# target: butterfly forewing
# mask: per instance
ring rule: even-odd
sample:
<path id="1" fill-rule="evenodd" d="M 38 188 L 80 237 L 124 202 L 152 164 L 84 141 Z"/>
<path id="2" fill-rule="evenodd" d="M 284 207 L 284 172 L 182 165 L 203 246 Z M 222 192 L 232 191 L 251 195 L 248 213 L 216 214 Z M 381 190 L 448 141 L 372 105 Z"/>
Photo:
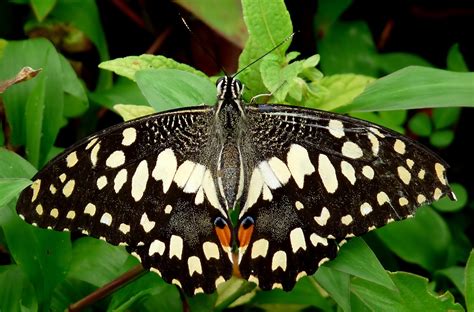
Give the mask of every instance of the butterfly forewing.
<path id="1" fill-rule="evenodd" d="M 243 277 L 258 282 L 263 289 L 278 288 L 291 289 L 298 278 L 314 272 L 320 264 L 336 255 L 337 244 L 345 239 L 363 234 L 394 220 L 399 220 L 411 216 L 417 207 L 431 202 L 447 194 L 453 196 L 446 180 L 446 164 L 437 156 L 419 144 L 388 129 L 356 119 L 320 111 L 277 105 L 248 105 L 247 112 L 249 129 L 245 141 L 248 146 L 259 146 L 255 168 L 250 178 L 259 189 L 253 197 L 242 202 L 241 221 L 250 216 L 255 221 L 252 237 L 239 265 Z"/>
<path id="2" fill-rule="evenodd" d="M 159 114 L 122 124 L 99 133 L 70 148 L 51 162 L 33 178 L 33 184 L 22 193 L 18 205 L 18 212 L 30 223 L 59 230 L 80 230 L 85 234 L 100 238 L 117 245 L 125 245 L 147 268 L 151 267 L 167 281 L 179 285 L 189 294 L 215 291 L 216 284 L 231 278 L 232 267 L 229 257 L 223 250 L 215 234 L 213 221 L 218 217 L 226 218 L 213 185 L 217 160 L 211 153 L 210 147 L 214 148 L 210 130 L 214 115 L 210 107 L 197 108 Z"/>

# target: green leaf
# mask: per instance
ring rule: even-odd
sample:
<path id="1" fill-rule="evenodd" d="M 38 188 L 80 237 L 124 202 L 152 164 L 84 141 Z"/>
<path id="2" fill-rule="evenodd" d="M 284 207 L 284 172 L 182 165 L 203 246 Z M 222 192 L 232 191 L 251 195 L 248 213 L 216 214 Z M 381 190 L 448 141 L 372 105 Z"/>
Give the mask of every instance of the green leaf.
<path id="1" fill-rule="evenodd" d="M 19 266 L 15 265 L 4 265 L 0 267 L 0 285 L 4 286 L 0 288 L 0 311 L 18 312 L 23 311 L 38 311 L 38 303 L 37 303 L 34 290 L 31 284 Z"/>
<path id="2" fill-rule="evenodd" d="M 444 267 L 447 260 L 447 255 L 446 251 L 451 243 L 451 234 L 445 221 L 431 208 L 426 206 L 417 210 L 416 217 L 400 222 L 395 222 L 381 228 L 376 233 L 385 244 L 390 249 L 401 258 L 408 262 L 415 263 L 430 271 Z"/>
<path id="3" fill-rule="evenodd" d="M 389 124 L 391 128 L 399 126 L 401 127 L 404 125 L 408 115 L 406 110 L 395 110 L 393 111 L 383 111 L 379 112 L 379 116 L 383 119 L 385 124 Z"/>
<path id="4" fill-rule="evenodd" d="M 22 190 L 26 187 L 32 183 L 29 179 L 19 178 L 9 178 L 5 179 L 1 178 L 0 181 L 0 207 L 6 205 L 17 196 L 20 192 Z"/>
<path id="5" fill-rule="evenodd" d="M 435 131 L 430 137 L 430 144 L 438 148 L 444 148 L 448 146 L 453 142 L 454 138 L 454 132 L 451 130 L 438 130 L 440 131 Z"/>
<path id="6" fill-rule="evenodd" d="M 114 110 L 126 121 L 134 119 L 155 113 L 156 113 L 156 111 L 153 107 L 137 105 L 130 105 L 118 104 L 114 106 Z"/>
<path id="7" fill-rule="evenodd" d="M 40 22 L 49 14 L 56 4 L 57 0 L 30 0 L 30 3 L 34 13 L 36 17 Z"/>
<path id="8" fill-rule="evenodd" d="M 466 264 L 465 275 L 465 288 L 464 293 L 466 294 L 465 299 L 466 303 L 467 311 L 474 311 L 474 250 L 472 250 Z"/>
<path id="9" fill-rule="evenodd" d="M 385 270 L 375 255 L 362 238 L 353 238 L 341 248 L 338 257 L 337 257 L 326 265 L 333 269 L 353 275 L 381 285 L 387 288 L 394 289 L 395 286 Z"/>
<path id="10" fill-rule="evenodd" d="M 464 186 L 460 184 L 456 183 L 451 183 L 450 185 L 455 195 L 456 195 L 457 201 L 453 201 L 445 197 L 431 204 L 433 207 L 442 212 L 455 212 L 460 210 L 465 207 L 468 201 L 468 193 Z"/>
<path id="11" fill-rule="evenodd" d="M 436 276 L 443 276 L 449 279 L 456 287 L 461 293 L 464 297 L 465 295 L 465 279 L 464 281 L 465 275 L 464 276 L 465 271 L 465 267 L 456 266 L 452 266 L 454 267 L 449 267 L 438 271 L 436 272 Z"/>
<path id="12" fill-rule="evenodd" d="M 64 92 L 64 117 L 76 117 L 82 114 L 87 110 L 88 106 L 88 99 L 86 90 L 84 86 L 80 80 L 77 76 L 71 65 L 63 55 L 59 55 L 59 58 L 61 66 L 61 72 L 62 76 L 61 79 L 62 85 Z"/>
<path id="13" fill-rule="evenodd" d="M 376 79 L 367 76 L 352 74 L 338 74 L 336 75 L 326 76 L 321 79 L 320 84 L 322 90 L 318 95 L 318 97 L 310 100 L 305 105 L 312 108 L 316 108 L 324 110 L 334 110 L 337 108 L 347 105 L 353 101 L 357 96 L 361 94 L 368 85 Z"/>
<path id="14" fill-rule="evenodd" d="M 387 53 L 375 55 L 375 61 L 377 65 L 384 73 L 388 74 L 412 65 L 422 66 L 429 67 L 434 67 L 428 62 L 419 56 L 415 54 L 405 53 Z"/>
<path id="15" fill-rule="evenodd" d="M 128 79 L 124 77 L 119 76 L 116 80 L 112 88 L 105 90 L 100 90 L 89 94 L 91 100 L 107 108 L 112 109 L 114 105 L 121 104 L 125 104 L 142 105 L 147 106 L 149 105 L 135 82 Z"/>
<path id="16" fill-rule="evenodd" d="M 187 297 L 187 303 L 189 304 L 190 310 L 191 311 L 204 312 L 213 311 L 217 297 L 217 296 L 216 292 L 212 294 L 199 294 L 191 297 Z"/>
<path id="17" fill-rule="evenodd" d="M 322 34 L 323 38 L 334 22 L 335 23 L 341 15 L 351 4 L 353 0 L 319 0 L 318 3 L 318 7 L 316 13 L 315 21 L 317 32 L 314 33 Z"/>
<path id="18" fill-rule="evenodd" d="M 174 108 L 182 107 L 205 104 L 209 105 L 216 102 L 216 91 L 215 87 L 209 80 L 188 72 L 174 69 L 150 69 L 138 71 L 135 77 L 141 91 L 151 106 L 157 111 L 161 111 Z"/>
<path id="19" fill-rule="evenodd" d="M 452 71 L 461 72 L 469 72 L 468 67 L 460 51 L 458 42 L 457 44 L 456 42 L 450 49 L 448 53 L 447 60 L 447 69 Z"/>
<path id="20" fill-rule="evenodd" d="M 346 273 L 333 269 L 323 265 L 319 268 L 314 277 L 319 284 L 327 291 L 337 304 L 341 307 L 343 311 L 350 311 L 350 275 Z"/>
<path id="21" fill-rule="evenodd" d="M 410 66 L 377 80 L 368 86 L 364 92 L 356 98 L 350 105 L 343 107 L 341 111 L 345 112 L 352 111 L 376 111 L 402 109 L 410 109 L 432 107 L 446 107 L 465 106 L 474 107 L 474 73 L 459 73 L 430 68 L 414 66 Z"/>
<path id="22" fill-rule="evenodd" d="M 19 155 L 4 148 L 0 148 L 0 178 L 24 178 L 29 179 L 36 173 L 36 169 L 27 161 L 21 157 Z"/>
<path id="23" fill-rule="evenodd" d="M 244 19 L 249 35 L 246 45 L 239 58 L 239 70 L 261 57 L 286 39 L 293 33 L 293 30 L 290 17 L 283 0 L 242 0 L 242 6 Z M 258 66 L 252 66 L 243 71 L 238 77 L 245 82 L 248 92 L 248 96 L 252 97 L 256 95 L 266 93 L 266 90 L 263 84 L 258 70 Z M 285 60 L 285 52 L 291 42 L 287 41 L 280 47 L 271 53 L 278 56 L 278 61 L 282 64 Z"/>
<path id="24" fill-rule="evenodd" d="M 160 56 L 145 54 L 138 56 L 130 56 L 103 62 L 99 64 L 99 68 L 105 69 L 135 81 L 137 71 L 148 69 L 176 69 L 194 74 L 203 78 L 208 78 L 205 74 L 188 65 L 177 62 L 172 59 Z"/>
<path id="25" fill-rule="evenodd" d="M 428 280 L 420 276 L 414 274 L 402 272 L 390 273 L 390 275 L 397 288 L 396 290 L 391 290 L 365 280 L 357 278 L 353 280 L 351 289 L 354 295 L 358 297 L 366 305 L 365 310 L 372 311 L 402 312 L 421 311 L 463 311 L 462 306 L 454 302 L 453 296 L 448 291 L 440 295 L 433 292 L 429 289 Z"/>
<path id="26" fill-rule="evenodd" d="M 422 137 L 427 137 L 431 135 L 432 131 L 431 119 L 429 117 L 426 113 L 422 112 L 418 112 L 411 118 L 410 119 L 408 125 L 411 131 L 416 134 Z"/>
<path id="27" fill-rule="evenodd" d="M 455 124 L 459 119 L 461 112 L 461 108 L 459 107 L 450 107 L 448 108 L 437 108 L 433 109 L 433 122 L 436 130 L 437 129 L 441 129 L 449 127 Z"/>
<path id="28" fill-rule="evenodd" d="M 374 59 L 376 53 L 376 49 L 372 39 L 372 35 L 366 23 L 359 21 L 355 22 L 335 22 L 319 43 L 319 53 L 321 56 L 321 70 L 326 75 L 330 75 L 348 73 L 358 74 L 368 76 L 376 76 L 378 72 L 376 66 Z"/>
<path id="29" fill-rule="evenodd" d="M 240 1 L 230 0 L 206 0 L 202 1 L 186 0 L 177 0 L 176 2 L 201 20 L 218 33 L 237 46 L 243 48 L 247 38 L 247 34 L 245 28 Z M 201 44 L 205 44 L 209 42 L 201 42 Z"/>

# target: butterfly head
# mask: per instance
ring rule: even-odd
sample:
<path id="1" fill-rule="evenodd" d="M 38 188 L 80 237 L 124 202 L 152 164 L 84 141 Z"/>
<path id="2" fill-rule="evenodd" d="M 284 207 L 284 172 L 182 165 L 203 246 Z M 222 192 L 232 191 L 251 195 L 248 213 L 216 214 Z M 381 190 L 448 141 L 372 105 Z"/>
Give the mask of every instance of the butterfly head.
<path id="1" fill-rule="evenodd" d="M 216 83 L 218 100 L 240 100 L 242 95 L 243 90 L 243 86 L 241 82 L 233 77 L 229 76 L 225 76 L 218 79 Z"/>

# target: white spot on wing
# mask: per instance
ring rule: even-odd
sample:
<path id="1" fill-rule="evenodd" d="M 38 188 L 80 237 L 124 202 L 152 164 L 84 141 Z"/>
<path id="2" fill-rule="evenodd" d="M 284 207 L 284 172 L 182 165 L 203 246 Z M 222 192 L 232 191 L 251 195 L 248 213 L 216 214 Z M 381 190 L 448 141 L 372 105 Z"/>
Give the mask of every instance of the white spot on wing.
<path id="1" fill-rule="evenodd" d="M 110 167 L 111 168 L 116 168 L 124 164 L 125 162 L 125 155 L 123 151 L 119 150 L 115 151 L 111 154 L 109 156 L 106 160 L 106 166 Z"/>
<path id="2" fill-rule="evenodd" d="M 94 216 L 96 212 L 96 206 L 94 204 L 90 203 L 88 203 L 85 208 L 84 210 L 84 214 L 89 214 L 90 216 Z"/>
<path id="3" fill-rule="evenodd" d="M 195 273 L 202 274 L 202 268 L 200 259 L 196 256 L 192 256 L 190 257 L 189 257 L 187 262 L 188 264 L 189 275 L 191 276 Z"/>
<path id="4" fill-rule="evenodd" d="M 320 226 L 324 226 L 326 225 L 329 218 L 330 218 L 330 214 L 329 210 L 325 207 L 323 207 L 321 211 L 321 212 L 320 216 L 315 216 L 314 219 Z"/>
<path id="5" fill-rule="evenodd" d="M 420 169 L 419 173 L 418 174 L 418 178 L 422 180 L 424 179 L 425 175 L 425 171 L 424 169 Z"/>
<path id="6" fill-rule="evenodd" d="M 420 194 L 417 196 L 417 200 L 418 204 L 422 204 L 426 201 L 426 197 L 422 194 Z"/>
<path id="7" fill-rule="evenodd" d="M 404 167 L 403 166 L 399 166 L 397 169 L 398 174 L 400 179 L 401 179 L 403 183 L 407 185 L 410 183 L 411 177 L 411 173 Z"/>
<path id="8" fill-rule="evenodd" d="M 342 147 L 342 154 L 346 157 L 354 159 L 357 159 L 363 156 L 363 153 L 361 148 L 355 143 L 348 141 L 344 143 Z"/>
<path id="9" fill-rule="evenodd" d="M 382 191 L 377 194 L 377 201 L 380 206 L 381 206 L 385 203 L 389 203 L 390 201 L 390 200 L 388 196 L 385 192 Z"/>
<path id="10" fill-rule="evenodd" d="M 217 196 L 217 192 L 214 181 L 211 174 L 209 169 L 207 169 L 204 175 L 204 178 L 202 184 L 204 192 L 205 195 L 211 205 L 216 208 L 220 210 L 225 215 L 226 215 L 222 210 Z"/>
<path id="11" fill-rule="evenodd" d="M 152 256 L 157 253 L 161 256 L 164 254 L 165 248 L 165 244 L 161 241 L 157 239 L 156 239 L 150 244 L 149 249 L 149 253 L 148 251 L 149 256 Z"/>
<path id="12" fill-rule="evenodd" d="M 297 210 L 300 210 L 304 208 L 304 206 L 300 201 L 296 201 L 295 204 L 295 208 L 296 206 Z"/>
<path id="13" fill-rule="evenodd" d="M 163 193 L 166 194 L 170 187 L 176 172 L 177 168 L 177 161 L 173 151 L 169 148 L 167 148 L 158 155 L 155 167 L 152 173 L 152 177 L 157 181 L 162 181 L 163 185 Z"/>
<path id="14" fill-rule="evenodd" d="M 44 211 L 42 205 L 40 204 L 37 205 L 35 210 L 37 214 L 41 216 L 41 214 L 42 216 Z"/>
<path id="15" fill-rule="evenodd" d="M 276 157 L 272 157 L 268 162 L 268 163 L 281 184 L 286 184 L 289 180 L 291 176 L 291 174 L 288 168 L 284 162 L 283 161 Z"/>
<path id="16" fill-rule="evenodd" d="M 68 168 L 70 168 L 76 165 L 78 161 L 77 155 L 76 151 L 72 152 L 66 157 L 66 164 Z"/>
<path id="17" fill-rule="evenodd" d="M 278 178 L 272 169 L 267 161 L 263 161 L 257 166 L 260 170 L 261 174 L 266 185 L 271 189 L 275 189 L 281 187 L 281 184 Z"/>
<path id="18" fill-rule="evenodd" d="M 252 246 L 251 254 L 251 258 L 254 259 L 258 257 L 266 257 L 268 250 L 269 244 L 268 240 L 262 238 L 254 242 Z"/>
<path id="19" fill-rule="evenodd" d="M 433 195 L 434 200 L 436 200 L 440 199 L 441 195 L 442 197 L 442 193 L 441 189 L 437 188 L 436 187 Z"/>
<path id="20" fill-rule="evenodd" d="M 396 152 L 403 155 L 406 151 L 406 146 L 404 142 L 398 139 L 396 139 L 393 147 Z"/>
<path id="21" fill-rule="evenodd" d="M 37 198 L 41 185 L 41 181 L 39 178 L 32 183 L 31 188 L 33 190 L 32 199 L 31 197 L 31 202 L 34 202 Z"/>
<path id="22" fill-rule="evenodd" d="M 95 138 L 91 139 L 85 148 L 85 150 L 88 150 L 89 149 L 97 142 L 98 138 Z"/>
<path id="23" fill-rule="evenodd" d="M 110 214 L 106 212 L 101 216 L 100 223 L 102 223 L 106 225 L 110 226 L 112 222 L 112 218 L 111 214 Z"/>
<path id="24" fill-rule="evenodd" d="M 333 193 L 337 190 L 338 186 L 338 182 L 335 169 L 328 157 L 324 154 L 320 154 L 319 157 L 318 168 L 318 172 L 320 176 L 322 182 L 328 193 Z"/>
<path id="25" fill-rule="evenodd" d="M 374 171 L 372 167 L 368 166 L 364 166 L 362 170 L 363 175 L 369 179 L 372 180 L 374 176 Z"/>
<path id="26" fill-rule="evenodd" d="M 264 182 L 261 175 L 259 168 L 255 168 L 252 173 L 252 175 L 250 181 L 248 195 L 246 200 L 245 207 L 248 208 L 252 207 L 257 201 L 261 194 Z"/>
<path id="27" fill-rule="evenodd" d="M 93 167 L 95 167 L 97 163 L 98 158 L 98 154 L 100 147 L 100 142 L 95 145 L 94 146 L 91 151 L 90 156 L 91 162 Z"/>
<path id="28" fill-rule="evenodd" d="M 119 232 L 120 230 L 123 234 L 127 234 L 130 230 L 130 226 L 126 224 L 122 223 L 121 223 L 119 227 Z"/>
<path id="29" fill-rule="evenodd" d="M 371 213 L 373 210 L 372 206 L 369 203 L 365 202 L 360 206 L 360 209 L 361 215 L 365 216 Z"/>
<path id="30" fill-rule="evenodd" d="M 205 166 L 204 166 L 200 164 L 196 164 L 183 190 L 186 193 L 196 193 L 201 185 L 206 170 Z"/>
<path id="31" fill-rule="evenodd" d="M 341 138 L 345 135 L 344 130 L 343 124 L 341 121 L 332 119 L 329 121 L 328 128 L 330 134 L 337 138 Z"/>
<path id="32" fill-rule="evenodd" d="M 123 137 L 122 141 L 122 145 L 127 146 L 129 146 L 134 143 L 136 139 L 137 133 L 136 129 L 132 127 L 124 129 L 122 133 Z"/>
<path id="33" fill-rule="evenodd" d="M 174 235 L 172 235 L 170 239 L 169 257 L 171 260 L 174 256 L 181 260 L 183 248 L 183 240 L 180 236 Z"/>
<path id="34" fill-rule="evenodd" d="M 312 233 L 310 236 L 310 240 L 313 246 L 315 247 L 319 244 L 322 244 L 324 246 L 328 246 L 328 242 L 327 239 L 320 236 L 315 233 Z"/>
<path id="35" fill-rule="evenodd" d="M 167 214 L 171 213 L 172 210 L 172 206 L 168 204 L 168 206 L 167 204 L 164 210 L 165 213 Z"/>
<path id="36" fill-rule="evenodd" d="M 283 269 L 283 271 L 286 271 L 287 265 L 287 256 L 285 251 L 279 250 L 273 255 L 271 267 L 273 272 L 274 271 L 277 270 L 279 267 Z"/>
<path id="37" fill-rule="evenodd" d="M 144 212 L 141 217 L 140 224 L 143 228 L 146 233 L 150 232 L 154 227 L 156 223 L 157 222 L 151 221 L 150 221 L 146 213 L 147 212 Z"/>
<path id="38" fill-rule="evenodd" d="M 58 218 L 59 214 L 59 212 L 57 208 L 53 208 L 50 212 L 50 216 L 52 216 L 54 218 Z"/>
<path id="39" fill-rule="evenodd" d="M 114 179 L 114 190 L 117 194 L 119 192 L 125 183 L 126 183 L 128 174 L 127 169 L 123 168 L 117 174 Z"/>
<path id="40" fill-rule="evenodd" d="M 289 151 L 287 155 L 287 161 L 289 170 L 299 188 L 302 189 L 304 186 L 304 179 L 305 175 L 310 175 L 316 170 L 311 161 L 309 157 L 308 152 L 305 148 L 300 145 L 296 144 L 292 144 Z"/>
<path id="41" fill-rule="evenodd" d="M 175 175 L 173 179 L 178 186 L 178 187 L 183 188 L 190 177 L 191 174 L 196 164 L 191 161 L 187 160 L 181 164 L 176 171 Z"/>
<path id="42" fill-rule="evenodd" d="M 137 167 L 137 168 L 134 174 L 133 174 L 131 186 L 131 194 L 135 201 L 138 202 L 143 196 L 146 189 L 147 184 L 149 176 L 149 174 L 147 160 L 142 160 Z"/>
<path id="43" fill-rule="evenodd" d="M 349 163 L 345 161 L 342 161 L 341 164 L 341 171 L 343 175 L 347 178 L 352 185 L 354 185 L 356 181 L 355 170 L 353 166 Z"/>
<path id="44" fill-rule="evenodd" d="M 341 218 L 341 223 L 347 226 L 348 225 L 352 223 L 353 221 L 352 215 L 348 214 L 342 217 Z"/>
<path id="45" fill-rule="evenodd" d="M 212 242 L 204 242 L 203 245 L 203 251 L 205 256 L 207 260 L 210 260 L 212 258 L 219 259 L 220 257 L 219 249 L 218 248 L 217 244 L 216 244 Z"/>
<path id="46" fill-rule="evenodd" d="M 62 192 L 65 197 L 69 197 L 72 193 L 74 190 L 75 184 L 75 180 L 71 179 L 65 184 L 62 190 Z"/>
<path id="47" fill-rule="evenodd" d="M 74 219 L 76 215 L 75 211 L 71 210 L 69 211 L 68 212 L 66 216 L 67 219 Z"/>
<path id="48" fill-rule="evenodd" d="M 300 227 L 293 229 L 290 233 L 290 241 L 292 248 L 293 253 L 295 253 L 300 249 L 306 250 L 306 244 L 305 237 L 303 231 Z"/>
<path id="49" fill-rule="evenodd" d="M 440 182 L 444 185 L 448 184 L 445 178 L 445 168 L 442 164 L 438 163 L 436 163 L 435 166 L 435 170 L 438 178 Z"/>
<path id="50" fill-rule="evenodd" d="M 107 184 L 107 178 L 106 176 L 102 176 L 97 179 L 97 183 L 96 183 L 99 190 L 103 189 Z"/>
<path id="51" fill-rule="evenodd" d="M 372 152 L 374 156 L 377 156 L 379 151 L 379 141 L 375 135 L 371 133 L 368 133 L 368 136 L 369 140 L 371 143 Z"/>
<path id="52" fill-rule="evenodd" d="M 402 206 L 408 205 L 409 202 L 408 202 L 407 198 L 403 197 L 400 197 L 399 200 L 399 205 Z"/>

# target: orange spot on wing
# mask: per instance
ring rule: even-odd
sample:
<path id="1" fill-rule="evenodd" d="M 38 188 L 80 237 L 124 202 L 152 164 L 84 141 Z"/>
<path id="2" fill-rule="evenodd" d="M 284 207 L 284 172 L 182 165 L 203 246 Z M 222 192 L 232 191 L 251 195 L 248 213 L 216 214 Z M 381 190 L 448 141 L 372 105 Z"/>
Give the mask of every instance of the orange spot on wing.
<path id="1" fill-rule="evenodd" d="M 239 227 L 238 234 L 239 248 L 245 248 L 249 243 L 253 233 L 254 227 L 254 225 L 253 224 L 246 228 L 242 225 Z"/>
<path id="2" fill-rule="evenodd" d="M 229 227 L 227 224 L 222 228 L 220 228 L 216 226 L 215 229 L 217 236 L 222 246 L 226 248 L 226 247 L 230 247 L 231 241 L 231 232 Z"/>

